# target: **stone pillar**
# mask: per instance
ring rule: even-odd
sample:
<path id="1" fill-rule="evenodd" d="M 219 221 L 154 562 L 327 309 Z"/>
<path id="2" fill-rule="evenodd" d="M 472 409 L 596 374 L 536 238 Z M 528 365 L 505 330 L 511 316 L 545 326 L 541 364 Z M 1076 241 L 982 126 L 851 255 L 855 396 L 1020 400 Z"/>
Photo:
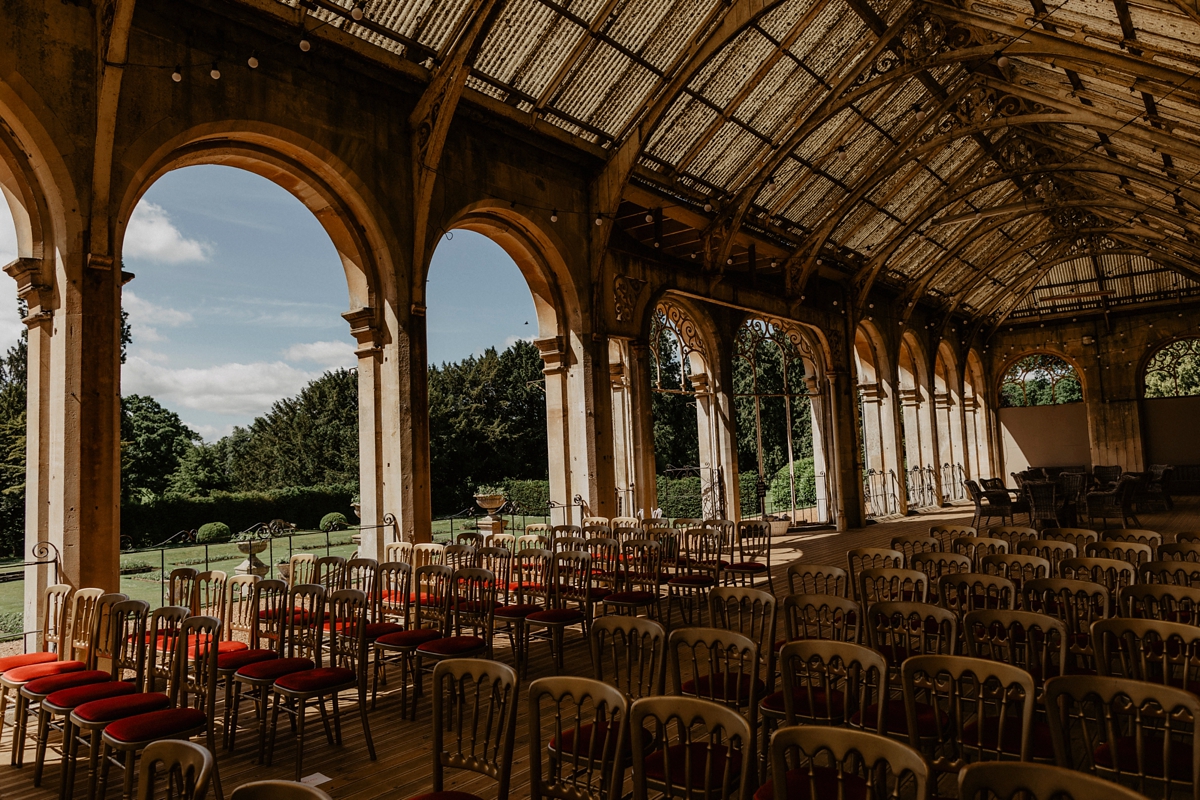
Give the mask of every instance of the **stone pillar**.
<path id="1" fill-rule="evenodd" d="M 903 489 L 903 466 L 900 454 L 900 440 L 898 410 L 890 389 L 885 383 L 878 382 L 873 384 L 861 384 L 864 447 L 866 456 L 865 467 L 880 472 L 881 476 L 876 482 L 879 491 L 884 492 L 886 498 L 876 504 L 876 508 L 888 514 L 907 513 L 906 495 Z"/>
<path id="2" fill-rule="evenodd" d="M 366 307 L 342 315 L 350 325 L 351 333 L 356 340 L 359 420 L 360 502 L 359 514 L 362 527 L 359 551 L 362 556 L 384 561 L 385 546 L 392 542 L 393 528 L 380 528 L 385 514 L 389 513 L 384 496 L 384 466 L 382 416 L 383 401 L 381 380 L 383 351 L 380 345 L 374 309 Z"/>
<path id="3" fill-rule="evenodd" d="M 571 462 L 567 377 L 569 358 L 561 337 L 536 339 L 534 343 L 538 348 L 544 363 L 546 405 L 547 413 L 549 494 L 552 505 L 550 521 L 554 524 L 569 524 L 575 516 L 572 509 Z"/>
<path id="4" fill-rule="evenodd" d="M 651 518 L 658 504 L 657 493 L 657 467 L 655 457 L 652 407 L 653 403 L 653 392 L 650 375 L 650 350 L 647 341 L 635 340 L 628 343 L 629 364 L 630 432 L 633 454 L 633 480 L 636 497 L 636 509 L 632 515 L 636 516 L 636 511 L 641 511 L 643 520 Z"/>
<path id="5" fill-rule="evenodd" d="M 696 397 L 698 433 L 704 516 L 740 519 L 740 494 L 738 490 L 736 440 L 732 419 L 732 398 L 726 393 L 718 391 L 710 376 L 704 373 L 694 373 L 689 377 Z"/>
<path id="6" fill-rule="evenodd" d="M 828 378 L 822 383 L 815 375 L 810 374 L 805 377 L 810 405 L 815 488 L 819 514 L 823 514 L 824 521 L 831 521 L 835 519 L 834 488 L 834 477 L 830 471 L 830 462 L 827 457 L 828 447 L 833 440 L 830 407 L 826 397 Z"/>
<path id="7" fill-rule="evenodd" d="M 865 516 L 862 479 L 859 469 L 858 413 L 855 386 L 850 372 L 845 370 L 830 370 L 828 374 L 832 444 L 827 450 L 828 458 L 827 473 L 832 479 L 831 483 L 836 524 L 838 531 L 864 526 Z"/>
<path id="8" fill-rule="evenodd" d="M 614 459 L 612 394 L 608 338 L 602 334 L 582 335 L 574 344 L 578 352 L 577 362 L 571 365 L 569 382 L 572 395 L 570 430 L 572 438 L 572 481 L 592 516 L 611 517 L 616 515 L 616 489 Z"/>
<path id="9" fill-rule="evenodd" d="M 903 437 L 907 470 L 926 466 L 922 437 L 926 433 L 925 426 L 921 424 L 922 408 L 920 389 L 901 389 L 900 396 L 903 418 Z M 925 498 L 910 495 L 907 499 L 909 507 L 919 507 L 925 504 Z M 907 494 L 908 474 L 899 474 L 900 481 L 905 484 Z"/>
<path id="10" fill-rule="evenodd" d="M 397 518 L 402 539 L 417 542 L 431 541 L 430 457 L 425 306 L 413 303 L 405 319 L 396 319 L 388 308 L 384 309 L 383 330 L 396 332 L 384 337 L 379 384 L 379 423 L 382 462 L 379 472 L 382 482 L 376 514 L 391 513 Z"/>

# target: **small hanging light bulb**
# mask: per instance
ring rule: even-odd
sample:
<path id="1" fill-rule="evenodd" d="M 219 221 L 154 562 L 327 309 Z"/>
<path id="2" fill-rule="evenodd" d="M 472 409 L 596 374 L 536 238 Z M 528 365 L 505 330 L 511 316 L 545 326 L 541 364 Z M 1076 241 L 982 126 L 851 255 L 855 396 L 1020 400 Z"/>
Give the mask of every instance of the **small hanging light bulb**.
<path id="1" fill-rule="evenodd" d="M 180 66 L 176 66 L 171 76 L 171 78 L 174 82 L 178 83 L 182 81 L 182 75 Z"/>
<path id="2" fill-rule="evenodd" d="M 595 219 L 595 224 L 596 226 L 600 226 L 603 224 L 603 220 L 601 216 L 598 215 Z"/>
<path id="3" fill-rule="evenodd" d="M 355 4 L 350 13 L 351 18 L 355 21 L 361 21 L 364 16 L 363 4 L 361 2 Z"/>
<path id="4" fill-rule="evenodd" d="M 555 224 L 558 220 L 558 216 L 557 211 L 555 208 L 550 215 L 550 221 Z"/>
<path id="5" fill-rule="evenodd" d="M 253 52 L 247 61 L 247 64 L 250 69 L 257 69 L 259 65 L 259 61 L 256 56 Z"/>
<path id="6" fill-rule="evenodd" d="M 713 208 L 712 204 L 708 202 L 706 202 L 703 207 L 705 212 L 711 212 Z"/>
<path id="7" fill-rule="evenodd" d="M 997 60 L 997 66 L 1002 70 L 1007 70 L 1011 63 L 1010 59 L 1006 55 L 1001 55 Z"/>
<path id="8" fill-rule="evenodd" d="M 647 223 L 651 223 L 654 221 L 654 217 L 652 213 L 651 212 L 647 212 L 645 216 L 645 220 Z"/>
<path id="9" fill-rule="evenodd" d="M 299 47 L 302 52 L 309 52 L 311 49 L 311 44 L 307 38 L 302 38 L 299 43 Z"/>
<path id="10" fill-rule="evenodd" d="M 220 80 L 221 74 L 217 62 L 213 62 L 212 67 L 210 71 L 210 77 L 214 80 Z"/>

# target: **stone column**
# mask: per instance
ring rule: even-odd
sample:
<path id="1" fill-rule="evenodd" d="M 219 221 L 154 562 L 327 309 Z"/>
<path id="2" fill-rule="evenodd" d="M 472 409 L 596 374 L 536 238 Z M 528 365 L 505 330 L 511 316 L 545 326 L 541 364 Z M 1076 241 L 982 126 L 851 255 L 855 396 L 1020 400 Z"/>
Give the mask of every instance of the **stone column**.
<path id="1" fill-rule="evenodd" d="M 425 306 L 414 303 L 403 320 L 396 318 L 388 308 L 384 309 L 382 329 L 393 333 L 384 337 L 379 382 L 379 418 L 381 465 L 379 473 L 382 484 L 375 514 L 390 513 L 397 518 L 402 539 L 417 542 L 431 541 L 430 457 Z"/>
<path id="2" fill-rule="evenodd" d="M 922 407 L 920 389 L 902 389 L 899 394 L 902 407 L 905 457 L 908 470 L 926 465 L 922 437 L 925 432 L 921 423 Z M 907 498 L 910 507 L 920 507 L 924 501 L 922 497 L 911 496 Z M 905 484 L 907 494 L 907 473 L 901 473 L 898 478 Z"/>
<path id="3" fill-rule="evenodd" d="M 549 490 L 550 501 L 558 507 L 551 509 L 551 522 L 555 524 L 570 524 L 575 517 L 571 504 L 571 464 L 567 374 L 569 359 L 561 336 L 534 340 L 534 344 L 538 347 L 544 363 L 546 404 L 547 414 Z"/>
<path id="4" fill-rule="evenodd" d="M 657 466 L 655 457 L 652 408 L 653 402 L 653 392 L 650 375 L 650 351 L 648 343 L 642 340 L 629 341 L 630 436 L 633 453 L 633 479 L 636 497 L 636 509 L 632 515 L 636 516 L 636 510 L 640 510 L 644 519 L 650 519 L 658 503 L 657 494 Z"/>
<path id="5" fill-rule="evenodd" d="M 381 370 L 383 354 L 379 341 L 374 309 L 365 307 L 342 315 L 350 325 L 351 334 L 356 340 L 359 420 L 360 502 L 359 516 L 362 527 L 359 551 L 362 556 L 384 561 L 385 546 L 392 541 L 393 532 L 391 528 L 379 528 L 387 511 L 384 495 L 384 471 Z"/>
<path id="6" fill-rule="evenodd" d="M 636 483 L 637 465 L 637 443 L 633 421 L 632 385 L 633 381 L 629 341 L 612 338 L 610 342 L 610 377 L 612 389 L 612 429 L 614 481 L 617 498 L 616 516 L 635 516 L 638 507 Z"/>
<path id="7" fill-rule="evenodd" d="M 616 490 L 614 460 L 612 394 L 608 338 L 602 334 L 585 334 L 577 341 L 578 361 L 570 367 L 570 386 L 573 395 L 571 421 L 573 483 L 593 516 L 615 517 L 616 503 Z"/>
<path id="8" fill-rule="evenodd" d="M 836 518 L 834 496 L 834 477 L 830 468 L 830 461 L 827 457 L 828 448 L 833 440 L 830 407 L 826 395 L 828 387 L 828 377 L 821 381 L 812 373 L 806 376 L 807 392 L 810 402 L 810 408 L 816 501 L 818 505 L 818 513 L 824 512 L 824 521 L 832 521 Z"/>
<path id="9" fill-rule="evenodd" d="M 829 385 L 832 446 L 828 450 L 832 481 L 832 491 L 837 529 L 841 531 L 865 525 L 865 518 L 862 479 L 859 469 L 858 412 L 854 383 L 850 372 L 845 370 L 830 370 L 827 376 Z"/>

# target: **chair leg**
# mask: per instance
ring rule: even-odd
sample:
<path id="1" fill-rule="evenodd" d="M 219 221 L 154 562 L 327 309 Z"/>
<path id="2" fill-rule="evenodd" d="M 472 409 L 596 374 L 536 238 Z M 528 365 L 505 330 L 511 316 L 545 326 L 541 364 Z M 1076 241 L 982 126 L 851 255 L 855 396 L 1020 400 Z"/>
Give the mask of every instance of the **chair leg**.
<path id="1" fill-rule="evenodd" d="M 382 667 L 381 660 L 381 650 L 377 647 L 373 647 L 373 654 L 372 682 L 371 689 L 371 710 L 374 711 L 376 707 L 380 668 Z"/>
<path id="2" fill-rule="evenodd" d="M 122 800 L 132 800 L 135 774 L 136 751 L 132 749 L 126 752 L 124 763 L 124 775 L 122 795 Z"/>
<path id="3" fill-rule="evenodd" d="M 226 748 L 229 753 L 234 752 L 236 744 L 236 737 L 240 707 L 243 697 L 241 688 L 231 677 L 231 682 L 235 684 L 231 710 L 227 707 L 227 711 L 230 715 L 229 724 L 227 730 Z"/>
<path id="4" fill-rule="evenodd" d="M 232 673 L 226 677 L 224 703 L 222 741 L 223 747 L 228 750 L 231 731 L 230 726 L 232 715 L 234 679 Z"/>
<path id="5" fill-rule="evenodd" d="M 276 693 L 272 698 L 272 709 L 270 731 L 270 736 L 266 737 L 265 725 L 262 734 L 265 739 L 265 752 L 260 750 L 260 762 L 264 759 L 267 766 L 271 765 L 273 758 L 273 754 L 277 731 L 280 700 L 280 696 Z"/>
<path id="6" fill-rule="evenodd" d="M 40 787 L 43 774 L 49 735 L 50 713 L 44 708 L 38 708 L 38 723 L 36 741 L 36 751 L 33 783 L 35 787 Z M 65 738 L 64 740 L 64 760 L 65 758 Z"/>
<path id="7" fill-rule="evenodd" d="M 364 685 L 359 687 L 359 700 L 358 704 L 360 717 L 365 739 L 371 761 L 376 760 L 376 754 L 370 730 L 366 708 L 366 693 Z"/>
<path id="8" fill-rule="evenodd" d="M 318 697 L 317 702 L 328 744 L 332 746 L 336 744 L 340 744 L 340 737 L 335 730 L 337 727 L 336 722 L 331 729 L 329 714 L 326 708 L 324 697 Z M 335 715 L 337 710 L 335 697 L 334 704 L 334 709 Z"/>
<path id="9" fill-rule="evenodd" d="M 256 712 L 259 723 L 259 749 L 257 763 L 262 764 L 266 755 L 266 764 L 270 765 L 270 752 L 267 748 L 267 720 L 268 704 L 272 698 L 266 685 L 256 688 L 257 695 L 256 704 Z M 274 701 L 276 718 L 273 720 L 271 736 L 271 747 L 274 743 L 274 727 L 277 722 L 279 695 L 274 695 Z"/>
<path id="10" fill-rule="evenodd" d="M 78 735 L 68 715 L 63 724 L 64 743 L 63 748 L 64 753 L 62 767 L 60 771 L 60 800 L 70 800 L 74 792 L 75 776 L 78 752 Z"/>
<path id="11" fill-rule="evenodd" d="M 102 789 L 99 797 L 103 798 L 103 785 L 106 780 L 105 771 L 107 767 L 107 760 L 101 760 L 102 745 L 100 729 L 93 729 L 90 736 L 89 755 L 88 790 L 89 788 L 88 800 L 94 800 L 98 789 Z"/>
<path id="12" fill-rule="evenodd" d="M 27 712 L 27 700 L 18 690 L 15 698 L 11 764 L 18 767 L 23 766 L 23 757 L 26 734 Z"/>
<path id="13" fill-rule="evenodd" d="M 413 660 L 413 694 L 411 719 L 416 722 L 417 714 L 417 710 L 423 690 L 423 678 L 421 661 L 420 656 L 413 653 L 411 657 Z M 406 654 L 406 658 L 410 656 Z"/>
<path id="14" fill-rule="evenodd" d="M 103 744 L 99 740 L 99 731 L 93 731 L 93 749 L 96 750 L 99 757 L 99 765 L 98 785 L 94 784 L 90 791 L 95 791 L 102 800 L 106 795 L 108 776 L 110 768 L 108 746 Z M 89 794 L 89 800 L 95 795 Z M 90 779 L 88 783 L 93 783 Z"/>
<path id="15" fill-rule="evenodd" d="M 224 800 L 223 790 L 221 785 L 217 760 L 215 754 L 216 753 L 213 727 L 210 721 L 206 736 L 207 747 L 213 755 L 213 766 L 212 779 L 216 792 L 217 800 Z"/>
<path id="16" fill-rule="evenodd" d="M 306 702 L 305 698 L 301 697 L 297 699 L 297 710 L 296 715 L 298 728 L 297 735 L 297 743 L 295 781 L 300 781 L 303 774 L 303 767 L 302 767 L 304 751 L 306 722 L 305 718 L 306 706 Z"/>

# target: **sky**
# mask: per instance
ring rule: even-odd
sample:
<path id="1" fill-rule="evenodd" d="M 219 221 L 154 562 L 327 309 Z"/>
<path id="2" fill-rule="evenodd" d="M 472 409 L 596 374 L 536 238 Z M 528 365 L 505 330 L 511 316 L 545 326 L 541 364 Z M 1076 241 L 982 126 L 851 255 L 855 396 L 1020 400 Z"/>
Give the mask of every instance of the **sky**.
<path id="1" fill-rule="evenodd" d="M 210 442 L 268 411 L 273 402 L 295 394 L 328 369 L 355 366 L 354 341 L 340 314 L 350 309 L 346 280 L 334 247 L 314 216 L 297 199 L 264 178 L 228 166 L 194 166 L 168 173 L 149 188 L 131 216 L 123 247 L 123 267 L 137 276 L 122 290 L 133 338 L 122 373 L 122 394 L 150 394 Z M 432 364 L 459 360 L 492 346 L 503 348 L 537 333 L 533 301 L 521 273 L 505 252 L 484 236 L 456 230 L 435 249 L 426 293 L 429 355 Z M 14 281 L 0 273 L 0 348 L 8 349 L 21 334 Z M 9 210 L 0 202 L 0 266 L 15 258 L 15 234 Z"/>

